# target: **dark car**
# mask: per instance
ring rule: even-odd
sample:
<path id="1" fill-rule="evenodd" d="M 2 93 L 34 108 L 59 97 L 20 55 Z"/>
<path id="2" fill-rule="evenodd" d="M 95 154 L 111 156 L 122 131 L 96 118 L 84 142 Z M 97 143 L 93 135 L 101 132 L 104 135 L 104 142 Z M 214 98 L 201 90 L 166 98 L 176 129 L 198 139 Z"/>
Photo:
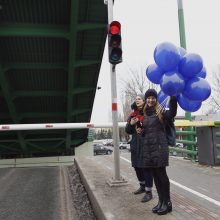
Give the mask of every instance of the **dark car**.
<path id="1" fill-rule="evenodd" d="M 113 150 L 112 150 L 108 148 L 103 145 L 97 145 L 95 146 L 94 147 L 94 155 L 100 155 L 104 154 L 107 155 L 112 154 Z"/>

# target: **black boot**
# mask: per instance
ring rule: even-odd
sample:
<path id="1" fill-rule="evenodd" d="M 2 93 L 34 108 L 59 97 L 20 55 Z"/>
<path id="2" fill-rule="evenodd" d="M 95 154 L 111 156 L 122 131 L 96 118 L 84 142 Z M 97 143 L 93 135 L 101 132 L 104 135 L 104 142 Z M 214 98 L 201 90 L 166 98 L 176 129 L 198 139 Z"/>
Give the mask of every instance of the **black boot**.
<path id="1" fill-rule="evenodd" d="M 167 200 L 163 201 L 161 206 L 159 210 L 157 212 L 158 215 L 164 215 L 172 211 L 172 204 L 170 200 Z"/>
<path id="2" fill-rule="evenodd" d="M 145 186 L 143 185 L 141 185 L 139 189 L 138 189 L 134 192 L 133 192 L 135 195 L 140 194 L 145 192 Z"/>
<path id="3" fill-rule="evenodd" d="M 161 208 L 162 204 L 162 200 L 160 199 L 159 198 L 158 204 L 154 207 L 153 207 L 152 211 L 153 213 L 157 213 L 157 211 Z"/>
<path id="4" fill-rule="evenodd" d="M 153 197 L 152 195 L 152 191 L 147 191 L 141 201 L 142 203 L 150 201 Z"/>

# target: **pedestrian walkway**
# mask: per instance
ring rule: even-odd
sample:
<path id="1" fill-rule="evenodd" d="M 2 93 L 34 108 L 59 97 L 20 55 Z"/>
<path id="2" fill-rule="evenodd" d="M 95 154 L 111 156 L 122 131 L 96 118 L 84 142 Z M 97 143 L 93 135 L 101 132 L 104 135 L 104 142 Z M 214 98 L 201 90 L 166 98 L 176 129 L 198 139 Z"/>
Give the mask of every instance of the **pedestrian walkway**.
<path id="1" fill-rule="evenodd" d="M 173 205 L 173 212 L 170 213 L 164 216 L 160 216 L 152 213 L 151 209 L 158 202 L 157 194 L 154 187 L 153 195 L 154 193 L 154 199 L 147 203 L 141 203 L 140 201 L 143 195 L 135 195 L 132 193 L 138 186 L 138 184 L 132 167 L 129 162 L 129 154 L 121 154 L 120 170 L 123 177 L 128 181 L 128 185 L 117 187 L 110 187 L 107 182 L 114 176 L 114 160 L 113 156 L 90 156 L 78 158 L 76 157 L 75 161 L 87 191 L 93 207 L 98 219 L 105 220 L 132 220 L 155 219 L 171 220 L 174 219 L 186 220 L 193 219 L 206 220 L 210 219 L 215 220 L 220 219 L 220 215 L 218 203 L 218 197 L 214 198 L 212 202 L 207 200 L 208 196 L 201 198 L 202 193 L 195 195 L 196 191 L 193 184 L 191 185 L 193 189 L 187 191 L 190 187 L 184 189 L 184 185 L 182 185 L 176 181 L 174 173 L 177 172 L 181 177 L 181 171 L 184 177 L 186 170 L 190 170 L 189 171 L 189 181 L 192 175 L 192 181 L 198 185 L 193 178 L 198 178 L 198 182 L 208 174 L 206 167 L 203 168 L 197 164 L 190 161 L 183 161 L 172 158 L 170 160 L 171 165 L 168 169 L 169 175 L 171 179 L 171 194 Z M 219 178 L 220 170 L 216 168 L 216 179 Z M 219 191 L 215 193 L 220 195 L 220 190 L 218 186 L 214 186 Z M 215 178 L 213 174 L 210 178 Z M 214 185 L 215 185 L 215 180 L 213 179 Z M 180 183 L 184 184 L 188 181 Z"/>

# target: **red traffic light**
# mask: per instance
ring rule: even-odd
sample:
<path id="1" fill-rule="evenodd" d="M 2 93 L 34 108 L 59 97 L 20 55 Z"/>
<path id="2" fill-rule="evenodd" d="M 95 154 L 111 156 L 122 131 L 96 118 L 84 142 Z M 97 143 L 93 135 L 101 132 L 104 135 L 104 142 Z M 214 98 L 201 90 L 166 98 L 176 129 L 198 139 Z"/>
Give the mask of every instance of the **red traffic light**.
<path id="1" fill-rule="evenodd" d="M 109 58 L 109 62 L 114 65 L 115 65 L 122 62 L 122 56 L 121 39 L 121 25 L 118 21 L 114 21 L 110 23 L 109 27 L 108 40 Z"/>
<path id="2" fill-rule="evenodd" d="M 117 34 L 119 34 L 121 29 L 121 25 L 118 21 L 115 21 L 111 22 L 109 29 L 109 32 L 114 35 Z"/>

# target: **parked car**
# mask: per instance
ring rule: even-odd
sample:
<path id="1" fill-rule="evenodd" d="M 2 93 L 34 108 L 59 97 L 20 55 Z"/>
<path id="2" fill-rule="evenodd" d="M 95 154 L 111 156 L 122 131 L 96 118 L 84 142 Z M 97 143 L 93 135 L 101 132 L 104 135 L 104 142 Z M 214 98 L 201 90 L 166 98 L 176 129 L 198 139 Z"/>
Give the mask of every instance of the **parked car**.
<path id="1" fill-rule="evenodd" d="M 104 145 L 109 146 L 114 146 L 113 143 L 114 142 L 108 142 Z"/>
<path id="2" fill-rule="evenodd" d="M 129 143 L 126 149 L 130 152 L 131 151 L 130 146 L 130 145 Z"/>
<path id="3" fill-rule="evenodd" d="M 176 147 L 183 148 L 184 146 L 184 144 L 182 143 L 176 143 Z"/>
<path id="4" fill-rule="evenodd" d="M 130 146 L 131 145 L 126 142 L 120 142 L 119 145 L 119 149 L 126 149 L 130 147 Z"/>
<path id="5" fill-rule="evenodd" d="M 112 150 L 108 148 L 103 145 L 98 144 L 100 145 L 95 145 L 94 148 L 94 155 L 103 155 L 103 154 L 107 155 L 112 154 L 113 150 Z"/>

